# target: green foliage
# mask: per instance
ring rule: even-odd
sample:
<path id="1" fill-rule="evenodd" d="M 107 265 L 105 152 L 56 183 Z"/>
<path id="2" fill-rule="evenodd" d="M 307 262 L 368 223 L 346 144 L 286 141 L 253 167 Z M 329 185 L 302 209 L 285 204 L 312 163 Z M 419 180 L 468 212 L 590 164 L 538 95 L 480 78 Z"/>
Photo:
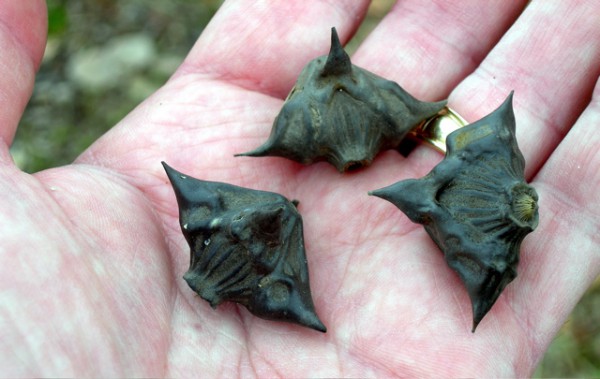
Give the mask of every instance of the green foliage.
<path id="1" fill-rule="evenodd" d="M 67 8 L 66 10 L 65 1 L 57 0 L 47 0 L 48 16 L 48 32 L 49 36 L 53 36 L 61 34 L 67 29 L 68 17 Z"/>

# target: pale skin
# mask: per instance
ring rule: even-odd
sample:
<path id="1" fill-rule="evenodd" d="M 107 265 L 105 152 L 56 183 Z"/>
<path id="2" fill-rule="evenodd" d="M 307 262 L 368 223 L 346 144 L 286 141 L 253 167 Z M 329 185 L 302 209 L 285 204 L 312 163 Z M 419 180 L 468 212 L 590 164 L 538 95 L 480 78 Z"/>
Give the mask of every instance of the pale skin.
<path id="1" fill-rule="evenodd" d="M 277 3 L 227 2 L 206 29 L 170 81 L 88 149 L 73 164 L 29 175 L 16 168 L 8 152 L 39 66 L 45 45 L 46 15 L 44 1 L 3 2 L 0 6 L 0 189 L 0 367 L 7 376 L 64 376 L 275 377 L 355 376 L 528 377 L 582 294 L 600 272 L 600 153 L 600 47 L 599 2 L 533 2 L 523 11 L 525 1 L 426 2 L 406 0 L 396 5 L 352 57 L 353 63 L 393 80 L 420 99 L 431 101 L 444 99 L 468 121 L 475 121 L 496 108 L 513 88 L 518 141 L 527 162 L 526 176 L 540 195 L 540 224 L 522 245 L 519 273 L 472 335 L 470 303 L 466 291 L 421 226 L 413 224 L 391 204 L 366 193 L 402 179 L 424 176 L 443 156 L 422 145 L 405 158 L 393 150 L 381 153 L 369 168 L 343 175 L 324 162 L 307 167 L 281 158 L 236 158 L 232 155 L 255 148 L 267 138 L 273 120 L 302 67 L 310 60 L 329 51 L 329 29 L 335 25 L 343 43 L 353 35 L 368 7 L 367 1 L 318 2 L 303 0 Z M 325 334 L 295 325 L 261 320 L 236 304 L 224 304 L 214 310 L 188 288 L 182 277 L 188 266 L 189 251 L 179 228 L 175 197 L 160 163 L 163 159 L 180 171 L 199 178 L 277 192 L 300 201 L 313 296 L 317 312 L 329 331 Z"/>

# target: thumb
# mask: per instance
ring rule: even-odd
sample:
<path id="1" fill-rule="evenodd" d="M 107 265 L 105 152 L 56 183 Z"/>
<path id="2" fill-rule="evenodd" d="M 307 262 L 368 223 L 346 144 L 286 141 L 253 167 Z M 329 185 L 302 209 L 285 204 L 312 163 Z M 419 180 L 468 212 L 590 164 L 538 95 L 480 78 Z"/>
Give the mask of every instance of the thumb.
<path id="1" fill-rule="evenodd" d="M 4 163 L 9 159 L 8 148 L 12 142 L 19 121 L 33 89 L 35 73 L 39 66 L 43 55 L 46 39 L 47 26 L 46 7 L 44 0 L 28 0 L 26 1 L 8 1 L 0 3 L 0 163 Z"/>

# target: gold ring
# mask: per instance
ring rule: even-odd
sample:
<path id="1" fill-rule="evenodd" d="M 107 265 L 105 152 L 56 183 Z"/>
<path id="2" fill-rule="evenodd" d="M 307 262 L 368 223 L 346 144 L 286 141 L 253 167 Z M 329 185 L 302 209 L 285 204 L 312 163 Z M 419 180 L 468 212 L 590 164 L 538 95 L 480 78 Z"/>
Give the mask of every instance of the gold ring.
<path id="1" fill-rule="evenodd" d="M 425 120 L 410 132 L 412 136 L 418 139 L 426 142 L 438 150 L 444 153 L 446 152 L 446 139 L 449 134 L 462 127 L 468 124 L 468 122 L 452 109 L 446 106 L 439 113 L 432 117 Z"/>

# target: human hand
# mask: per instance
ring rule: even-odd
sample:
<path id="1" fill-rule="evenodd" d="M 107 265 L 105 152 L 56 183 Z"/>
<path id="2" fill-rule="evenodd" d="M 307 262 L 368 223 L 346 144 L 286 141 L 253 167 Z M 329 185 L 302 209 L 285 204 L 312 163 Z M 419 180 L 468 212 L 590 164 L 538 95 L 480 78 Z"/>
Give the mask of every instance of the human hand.
<path id="1" fill-rule="evenodd" d="M 226 2 L 171 80 L 70 165 L 28 175 L 17 170 L 7 151 L 31 90 L 44 45 L 45 17 L 43 1 L 3 3 L 0 10 L 1 79 L 0 182 L 2 188 L 0 270 L 0 366 L 8 376 L 258 376 L 528 376 L 584 290 L 600 272 L 599 231 L 600 141 L 592 125 L 600 123 L 600 28 L 597 24 L 598 4 L 532 2 L 516 21 L 527 1 L 458 3 L 400 2 L 352 57 L 353 63 L 397 82 L 418 99 L 432 101 L 449 97 L 449 105 L 471 122 L 491 112 L 513 88 L 518 141 L 527 163 L 526 175 L 540 196 L 540 224 L 523 242 L 518 276 L 507 288 L 472 335 L 469 295 L 421 226 L 413 224 L 392 205 L 366 194 L 401 179 L 424 176 L 443 157 L 431 149 L 419 146 L 407 159 L 392 151 L 381 153 L 370 168 L 343 175 L 325 162 L 306 167 L 280 158 L 233 158 L 233 154 L 250 150 L 265 141 L 284 98 L 304 64 L 329 50 L 329 29 L 335 25 L 343 41 L 349 38 L 366 12 L 367 1 L 281 3 L 275 6 L 253 2 Z M 160 164 L 161 160 L 195 177 L 276 192 L 300 200 L 314 303 L 329 332 L 322 334 L 296 325 L 263 321 L 236 304 L 225 303 L 215 310 L 191 291 L 182 278 L 189 262 L 189 250 L 179 228 L 174 194 Z"/>

